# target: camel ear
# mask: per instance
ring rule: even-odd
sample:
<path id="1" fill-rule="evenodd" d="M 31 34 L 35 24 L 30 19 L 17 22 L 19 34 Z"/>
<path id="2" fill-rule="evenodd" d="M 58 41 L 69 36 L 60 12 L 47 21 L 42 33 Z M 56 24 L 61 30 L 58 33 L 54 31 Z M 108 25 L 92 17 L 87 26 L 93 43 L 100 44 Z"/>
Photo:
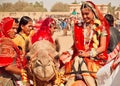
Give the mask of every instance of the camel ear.
<path id="1" fill-rule="evenodd" d="M 30 56 L 27 55 L 26 57 L 27 61 L 30 61 Z"/>

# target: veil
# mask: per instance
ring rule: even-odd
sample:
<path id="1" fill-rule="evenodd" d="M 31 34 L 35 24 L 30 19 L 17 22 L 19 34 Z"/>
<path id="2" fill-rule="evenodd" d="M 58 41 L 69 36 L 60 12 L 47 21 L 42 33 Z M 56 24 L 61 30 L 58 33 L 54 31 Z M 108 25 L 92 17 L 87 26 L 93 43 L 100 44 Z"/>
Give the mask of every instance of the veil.
<path id="1" fill-rule="evenodd" d="M 51 42 L 52 43 L 54 43 L 52 37 L 51 30 L 50 32 L 50 27 L 51 23 L 55 20 L 54 19 L 49 17 L 45 19 L 44 19 L 41 24 L 38 31 L 34 33 L 34 34 L 31 38 L 32 43 L 33 43 L 39 40 L 47 40 Z"/>

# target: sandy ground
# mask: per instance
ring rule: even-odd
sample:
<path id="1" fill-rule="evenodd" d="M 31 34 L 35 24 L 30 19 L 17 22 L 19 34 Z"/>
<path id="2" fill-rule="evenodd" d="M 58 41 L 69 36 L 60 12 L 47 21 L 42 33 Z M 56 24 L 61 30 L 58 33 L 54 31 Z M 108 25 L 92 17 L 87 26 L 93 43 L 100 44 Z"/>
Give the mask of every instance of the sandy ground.
<path id="1" fill-rule="evenodd" d="M 67 50 L 70 49 L 73 44 L 73 38 L 72 31 L 68 31 L 67 34 L 67 36 L 63 36 L 63 31 L 56 31 L 53 36 L 54 39 L 58 39 L 58 41 L 60 45 L 60 49 L 59 53 L 63 53 L 62 52 Z"/>

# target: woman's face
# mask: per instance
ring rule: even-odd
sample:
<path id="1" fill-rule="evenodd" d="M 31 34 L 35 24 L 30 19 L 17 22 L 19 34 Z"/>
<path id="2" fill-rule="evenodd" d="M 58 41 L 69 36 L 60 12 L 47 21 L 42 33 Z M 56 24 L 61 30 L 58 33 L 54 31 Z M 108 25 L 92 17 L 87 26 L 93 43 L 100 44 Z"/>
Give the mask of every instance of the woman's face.
<path id="1" fill-rule="evenodd" d="M 17 30 L 19 26 L 19 23 L 16 23 L 14 20 L 13 24 L 13 28 L 15 28 Z"/>
<path id="2" fill-rule="evenodd" d="M 15 37 L 17 30 L 16 28 L 12 27 L 9 31 L 8 29 L 8 34 L 11 39 L 15 38 Z"/>
<path id="3" fill-rule="evenodd" d="M 54 33 L 56 28 L 56 24 L 54 20 L 53 23 L 51 25 L 50 29 L 52 36 Z"/>
<path id="4" fill-rule="evenodd" d="M 82 14 L 82 15 L 84 22 L 89 23 L 91 23 L 92 22 L 94 18 L 94 14 L 90 8 L 84 8 L 81 10 Z"/>
<path id="5" fill-rule="evenodd" d="M 8 31 L 8 33 L 9 37 L 13 39 L 13 37 L 14 39 L 17 32 L 18 27 L 18 23 L 13 22 L 12 28 Z"/>
<path id="6" fill-rule="evenodd" d="M 29 21 L 28 24 L 24 25 L 21 26 L 22 30 L 22 32 L 26 34 L 28 36 L 29 35 L 31 30 L 32 30 L 33 26 L 33 22 L 31 21 Z"/>
<path id="7" fill-rule="evenodd" d="M 8 29 L 8 34 L 11 39 L 15 38 L 15 36 L 17 32 L 18 27 L 18 23 L 14 23 L 16 22 L 14 21 L 11 29 L 9 31 Z"/>

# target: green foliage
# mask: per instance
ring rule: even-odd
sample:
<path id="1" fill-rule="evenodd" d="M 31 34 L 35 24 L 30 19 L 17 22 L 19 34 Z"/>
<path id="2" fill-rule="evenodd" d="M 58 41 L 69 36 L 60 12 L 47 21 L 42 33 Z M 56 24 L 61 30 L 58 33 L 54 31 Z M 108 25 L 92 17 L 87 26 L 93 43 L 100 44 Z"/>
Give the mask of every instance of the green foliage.
<path id="1" fill-rule="evenodd" d="M 61 2 L 58 2 L 54 4 L 51 9 L 51 12 L 69 12 L 69 8 L 68 4 L 65 4 Z"/>
<path id="2" fill-rule="evenodd" d="M 33 4 L 34 3 L 23 2 L 25 1 L 18 0 L 17 2 L 13 4 L 14 3 L 4 3 L 0 5 L 0 12 L 45 12 L 48 10 L 44 8 L 43 7 L 43 3 L 41 2 L 37 2 L 37 1 Z"/>

